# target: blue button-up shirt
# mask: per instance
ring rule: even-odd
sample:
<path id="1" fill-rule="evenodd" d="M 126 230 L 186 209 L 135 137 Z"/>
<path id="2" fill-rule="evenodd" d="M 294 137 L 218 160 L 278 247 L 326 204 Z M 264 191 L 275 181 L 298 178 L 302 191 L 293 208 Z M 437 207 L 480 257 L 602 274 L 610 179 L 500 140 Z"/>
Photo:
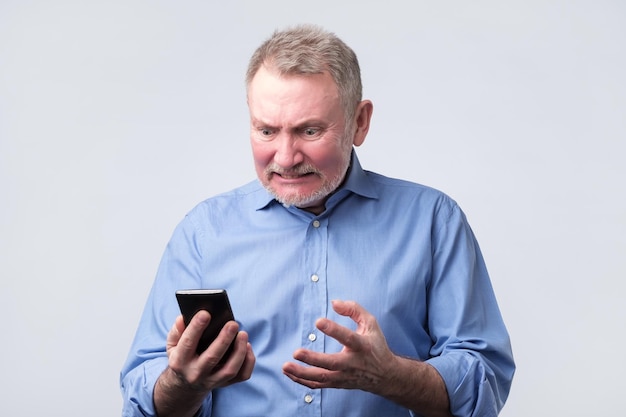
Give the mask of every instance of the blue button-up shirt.
<path id="1" fill-rule="evenodd" d="M 257 181 L 200 203 L 178 225 L 165 251 L 121 377 L 125 416 L 155 415 L 152 398 L 155 381 L 167 365 L 165 339 L 179 311 L 174 294 L 177 289 L 227 288 L 236 319 L 247 333 L 257 360 L 250 380 L 211 392 L 198 415 L 218 417 L 283 416 L 410 416 L 409 411 L 381 397 L 358 390 L 325 389 L 315 390 L 295 383 L 282 374 L 281 367 L 301 347 L 321 352 L 339 352 L 343 346 L 314 327 L 317 318 L 326 317 L 355 330 L 355 322 L 334 313 L 329 302 L 334 299 L 355 300 L 376 317 L 393 353 L 429 362 L 444 377 L 453 414 L 460 416 L 495 416 L 507 398 L 514 370 L 510 343 L 477 242 L 461 210 L 452 199 L 432 188 L 363 171 L 354 152 L 347 180 L 327 201 L 325 211 L 319 215 L 279 204 Z"/>

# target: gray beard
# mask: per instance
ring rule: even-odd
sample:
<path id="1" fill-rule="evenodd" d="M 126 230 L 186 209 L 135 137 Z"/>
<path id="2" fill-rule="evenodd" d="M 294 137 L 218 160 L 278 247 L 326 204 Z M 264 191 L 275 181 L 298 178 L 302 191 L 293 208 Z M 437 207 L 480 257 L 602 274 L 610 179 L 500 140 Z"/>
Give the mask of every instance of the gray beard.
<path id="1" fill-rule="evenodd" d="M 350 149 L 345 155 L 342 164 L 341 174 L 327 182 L 319 189 L 310 194 L 296 193 L 287 195 L 279 196 L 271 186 L 263 184 L 264 186 L 269 193 L 272 194 L 277 201 L 286 207 L 294 206 L 300 208 L 305 208 L 316 202 L 325 200 L 328 197 L 341 185 L 346 176 L 350 161 L 352 146 Z"/>

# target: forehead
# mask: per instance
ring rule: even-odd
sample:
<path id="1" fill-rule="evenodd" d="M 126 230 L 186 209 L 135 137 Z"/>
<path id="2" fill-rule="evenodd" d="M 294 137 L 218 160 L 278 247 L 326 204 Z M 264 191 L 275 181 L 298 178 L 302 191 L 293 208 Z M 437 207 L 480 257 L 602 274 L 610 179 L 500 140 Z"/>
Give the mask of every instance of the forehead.
<path id="1" fill-rule="evenodd" d="M 325 72 L 319 74 L 303 75 L 281 75 L 262 66 L 252 79 L 248 87 L 248 104 L 252 118 L 270 121 L 275 118 L 305 119 L 310 118 L 326 118 L 338 115 L 342 117 L 343 113 L 341 108 L 337 86 L 329 73 Z"/>

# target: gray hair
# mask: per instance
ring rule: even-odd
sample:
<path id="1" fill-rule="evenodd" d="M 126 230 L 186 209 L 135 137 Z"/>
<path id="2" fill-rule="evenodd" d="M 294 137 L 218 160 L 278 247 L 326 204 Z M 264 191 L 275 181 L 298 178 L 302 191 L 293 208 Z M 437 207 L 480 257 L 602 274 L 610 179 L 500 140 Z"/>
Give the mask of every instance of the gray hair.
<path id="1" fill-rule="evenodd" d="M 359 63 L 353 50 L 334 34 L 314 25 L 300 25 L 280 31 L 275 31 L 270 38 L 260 45 L 251 57 L 246 75 L 246 86 L 248 87 L 259 69 L 264 65 L 269 69 L 276 71 L 281 75 L 297 75 L 318 74 L 328 71 L 337 86 L 341 102 L 344 109 L 346 120 L 350 121 L 354 115 L 356 107 L 362 98 L 362 87 Z"/>

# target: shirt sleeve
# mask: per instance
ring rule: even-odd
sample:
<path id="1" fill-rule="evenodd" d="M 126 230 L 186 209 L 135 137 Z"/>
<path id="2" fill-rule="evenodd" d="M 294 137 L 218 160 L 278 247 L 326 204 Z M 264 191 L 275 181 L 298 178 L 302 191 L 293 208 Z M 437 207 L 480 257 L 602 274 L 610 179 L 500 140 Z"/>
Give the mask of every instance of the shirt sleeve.
<path id="1" fill-rule="evenodd" d="M 478 416 L 482 417 L 497 416 L 507 398 L 515 368 L 508 333 L 503 322 L 486 267 L 476 239 L 461 210 L 453 201 L 444 201 L 441 206 L 432 232 L 433 246 L 432 276 L 428 296 L 429 329 L 434 343 L 431 349 L 431 357 L 428 361 L 441 375 L 447 387 L 452 415 L 457 416 Z"/>
<path id="2" fill-rule="evenodd" d="M 120 374 L 120 384 L 123 400 L 123 417 L 156 416 L 153 401 L 154 386 L 158 378 L 166 368 L 168 363 L 165 347 L 167 335 L 179 313 L 175 299 L 175 291 L 179 289 L 199 288 L 202 268 L 202 251 L 200 247 L 200 233 L 189 214 L 177 227 L 167 246 L 159 266 L 156 277 L 149 295 L 126 362 Z M 197 415 L 203 417 L 210 417 L 212 397 L 208 395 Z"/>

